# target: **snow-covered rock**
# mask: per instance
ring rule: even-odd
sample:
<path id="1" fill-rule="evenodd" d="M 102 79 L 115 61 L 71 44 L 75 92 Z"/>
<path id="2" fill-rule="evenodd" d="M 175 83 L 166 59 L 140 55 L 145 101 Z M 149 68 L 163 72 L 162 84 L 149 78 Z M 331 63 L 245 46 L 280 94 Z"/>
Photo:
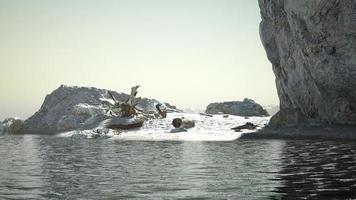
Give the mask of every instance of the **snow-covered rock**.
<path id="1" fill-rule="evenodd" d="M 78 131 L 80 130 L 68 132 L 63 135 L 67 135 L 74 139 L 105 139 L 113 137 L 118 132 L 115 130 L 104 128 L 97 128 L 92 130 L 88 130 Z"/>
<path id="2" fill-rule="evenodd" d="M 280 110 L 279 105 L 266 105 L 262 107 L 269 113 L 267 114 L 271 114 L 269 115 L 272 116 L 275 114 Z"/>
<path id="3" fill-rule="evenodd" d="M 173 141 L 230 141 L 238 139 L 242 134 L 259 130 L 269 123 L 270 117 L 251 117 L 247 118 L 238 116 L 232 116 L 225 118 L 221 115 L 213 115 L 212 117 L 204 116 L 199 114 L 177 113 L 168 113 L 167 118 L 159 119 L 151 119 L 145 122 L 140 129 L 126 130 L 121 130 L 120 132 L 110 129 L 105 129 L 100 126 L 91 130 L 77 131 L 65 132 L 56 136 L 59 137 L 70 137 L 75 139 L 96 138 L 108 138 L 114 140 L 133 140 L 156 141 L 168 140 Z M 176 118 L 183 118 L 195 121 L 195 127 L 188 129 L 177 129 L 173 127 L 172 120 Z M 248 122 L 252 123 L 257 126 L 257 130 L 243 130 L 240 132 L 236 132 L 230 128 L 245 124 Z"/>
<path id="4" fill-rule="evenodd" d="M 4 133 L 13 134 L 19 133 L 22 128 L 23 128 L 23 124 L 24 124 L 23 120 L 22 120 L 18 118 L 8 118 L 1 122 L 0 123 L 0 134 L 6 134 Z"/>
<path id="5" fill-rule="evenodd" d="M 217 103 L 212 103 L 207 106 L 207 108 L 205 112 L 208 114 L 217 114 L 221 113 L 224 114 L 228 114 L 240 116 L 269 116 L 268 112 L 260 105 L 254 101 L 250 99 L 245 98 L 243 101 L 236 101 Z"/>
<path id="6" fill-rule="evenodd" d="M 24 122 L 24 126 L 22 130 L 23 133 L 50 134 L 80 129 L 91 129 L 96 127 L 103 121 L 114 116 L 114 115 L 110 110 L 114 102 L 110 97 L 109 92 L 113 95 L 116 100 L 120 102 L 124 102 L 128 99 L 129 95 L 112 91 L 90 87 L 71 87 L 62 85 L 50 94 L 46 96 L 44 102 L 39 111 Z M 137 107 L 144 112 L 150 112 L 157 113 L 155 105 L 159 103 L 166 105 L 169 110 L 175 110 L 175 108 L 170 108 L 169 104 L 165 104 L 153 99 L 141 98 L 137 98 Z"/>

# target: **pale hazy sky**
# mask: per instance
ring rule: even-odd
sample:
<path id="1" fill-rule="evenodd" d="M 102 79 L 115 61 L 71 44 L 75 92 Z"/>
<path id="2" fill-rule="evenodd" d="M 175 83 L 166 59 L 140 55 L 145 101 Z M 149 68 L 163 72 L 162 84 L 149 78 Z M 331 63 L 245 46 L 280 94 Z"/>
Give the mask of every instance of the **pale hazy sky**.
<path id="1" fill-rule="evenodd" d="M 191 107 L 202 108 L 211 102 L 233 100 L 241 100 L 245 97 L 251 98 L 262 104 L 278 104 L 273 73 L 260 41 L 258 28 L 260 20 L 260 15 L 257 0 L 51 0 L 0 0 L 0 120 L 9 116 L 28 117 L 40 108 L 45 96 L 62 84 L 105 88 L 128 93 L 131 86 L 138 84 L 142 85 L 137 96 L 150 97 L 169 102 L 180 107 Z"/>

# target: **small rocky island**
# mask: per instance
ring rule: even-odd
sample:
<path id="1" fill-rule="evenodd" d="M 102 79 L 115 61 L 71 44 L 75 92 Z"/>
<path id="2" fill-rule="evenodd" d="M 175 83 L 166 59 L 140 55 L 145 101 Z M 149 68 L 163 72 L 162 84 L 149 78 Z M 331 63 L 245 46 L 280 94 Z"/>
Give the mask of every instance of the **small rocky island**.
<path id="1" fill-rule="evenodd" d="M 187 140 L 210 141 L 230 141 L 239 138 L 242 133 L 247 132 L 252 132 L 265 126 L 269 120 L 268 113 L 259 105 L 252 100 L 246 99 L 241 102 L 227 102 L 219 104 L 213 104 L 207 109 L 209 114 L 185 113 L 170 104 L 153 99 L 136 97 L 139 85 L 131 88 L 131 94 L 126 94 L 104 89 L 100 89 L 92 87 L 82 87 L 61 85 L 50 94 L 46 96 L 41 108 L 34 114 L 24 121 L 17 118 L 9 118 L 0 123 L 0 133 L 17 134 L 42 134 L 78 138 L 113 138 L 127 140 Z M 225 115 L 221 115 L 222 112 L 232 116 Z M 250 118 L 244 116 L 255 116 Z"/>
<path id="2" fill-rule="evenodd" d="M 255 101 L 251 99 L 246 98 L 242 101 L 234 101 L 218 103 L 212 103 L 207 106 L 205 113 L 210 114 L 227 114 L 239 116 L 269 116 L 268 112 L 259 104 L 255 102 Z"/>

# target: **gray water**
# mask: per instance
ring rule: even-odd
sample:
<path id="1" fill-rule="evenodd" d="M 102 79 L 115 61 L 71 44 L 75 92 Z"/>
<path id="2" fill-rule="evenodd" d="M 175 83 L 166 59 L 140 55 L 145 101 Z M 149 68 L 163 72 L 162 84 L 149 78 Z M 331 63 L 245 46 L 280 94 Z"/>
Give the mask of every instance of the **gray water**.
<path id="1" fill-rule="evenodd" d="M 60 138 L 33 135 L 17 136 L 2 135 L 0 139 L 0 199 L 181 199 L 312 199 L 335 199 L 356 198 L 356 143 L 350 142 L 310 141 L 305 140 L 297 141 L 269 140 L 240 140 L 229 142 L 158 142 L 99 140 L 74 140 L 70 138 Z"/>

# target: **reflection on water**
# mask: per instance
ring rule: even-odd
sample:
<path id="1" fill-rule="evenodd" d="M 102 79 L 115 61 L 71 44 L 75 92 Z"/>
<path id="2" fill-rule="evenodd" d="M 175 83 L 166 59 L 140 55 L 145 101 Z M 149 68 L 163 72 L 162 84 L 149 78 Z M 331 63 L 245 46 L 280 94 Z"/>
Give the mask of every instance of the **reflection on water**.
<path id="1" fill-rule="evenodd" d="M 282 196 L 294 199 L 345 199 L 356 198 L 356 161 L 355 157 L 356 149 L 356 143 L 348 142 L 303 141 L 302 141 L 288 141 L 282 150 L 281 163 L 282 168 L 277 177 L 282 182 L 283 186 L 276 189 L 277 193 L 285 194 Z"/>
<path id="2" fill-rule="evenodd" d="M 350 198 L 355 197 L 356 186 L 355 181 L 356 168 L 354 156 L 356 149 L 356 143 L 349 143 L 313 141 L 243 140 L 230 142 L 162 142 L 124 141 L 96 140 L 73 140 L 69 138 L 56 138 L 45 136 L 27 136 L 0 136 L 0 199 L 157 199 L 272 199 L 319 198 L 323 199 L 332 197 L 341 198 Z"/>

